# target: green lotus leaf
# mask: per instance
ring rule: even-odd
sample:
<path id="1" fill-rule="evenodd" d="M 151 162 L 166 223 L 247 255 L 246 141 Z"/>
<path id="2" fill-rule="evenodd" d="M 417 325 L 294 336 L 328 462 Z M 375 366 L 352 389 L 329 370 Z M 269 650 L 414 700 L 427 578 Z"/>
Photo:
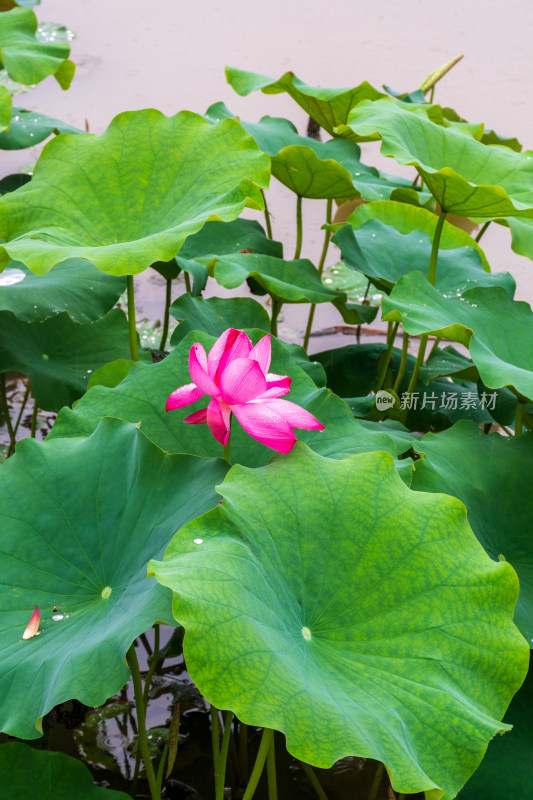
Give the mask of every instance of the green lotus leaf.
<path id="1" fill-rule="evenodd" d="M 19 188 L 31 180 L 31 176 L 25 173 L 16 173 L 7 176 L 0 180 L 0 196 Z"/>
<path id="2" fill-rule="evenodd" d="M 234 289 L 251 279 L 262 292 L 270 295 L 281 303 L 319 303 L 330 302 L 334 304 L 348 324 L 355 324 L 371 321 L 376 315 L 375 309 L 368 306 L 359 306 L 348 304 L 346 295 L 327 287 L 321 279 L 318 271 L 308 259 L 299 259 L 288 261 L 261 254 L 239 253 L 229 256 L 218 257 L 214 263 L 209 263 L 215 280 L 226 289 Z M 200 263 L 207 265 L 209 259 L 199 259 Z"/>
<path id="3" fill-rule="evenodd" d="M 443 430 L 460 419 L 471 419 L 481 424 L 493 421 L 488 408 L 491 402 L 489 397 L 482 403 L 475 383 L 470 382 L 478 377 L 476 371 L 454 376 L 462 380 L 458 383 L 440 375 L 427 386 L 425 382 L 431 380 L 431 376 L 421 371 L 421 377 L 413 392 L 413 402 L 407 406 L 405 421 L 409 429 L 418 431 Z M 376 390 L 381 372 L 381 364 L 386 355 L 387 346 L 382 343 L 350 345 L 312 355 L 326 370 L 328 388 L 343 398 L 352 410 L 355 417 L 373 420 L 380 419 L 384 414 L 375 410 L 375 396 L 365 396 Z M 401 360 L 401 350 L 394 346 L 382 388 L 388 391 L 394 385 Z M 401 410 L 399 406 L 403 393 L 407 391 L 410 379 L 414 369 L 415 358 L 409 354 L 403 379 L 398 389 L 398 400 L 391 412 L 397 414 Z"/>
<path id="4" fill-rule="evenodd" d="M 421 366 L 420 373 L 420 377 L 425 383 L 429 383 L 440 377 L 447 376 L 451 376 L 469 381 L 477 381 L 479 377 L 478 369 L 469 358 L 456 350 L 451 345 L 443 348 L 435 348 L 430 354 L 425 363 Z"/>
<path id="5" fill-rule="evenodd" d="M 533 757 L 533 722 L 531 712 L 533 701 L 533 668 L 531 667 L 523 685 L 514 698 L 504 718 L 505 722 L 514 726 L 510 736 L 495 737 L 490 744 L 487 752 L 479 768 L 458 795 L 458 800 L 499 800 L 503 797 L 519 800 L 528 800 L 533 794 L 533 780 L 530 767 Z"/>
<path id="6" fill-rule="evenodd" d="M 417 441 L 422 438 L 422 434 L 410 431 L 405 425 L 395 420 L 386 419 L 378 422 L 369 420 L 360 420 L 361 424 L 369 430 L 376 431 L 386 431 L 391 437 L 395 443 L 397 454 L 402 455 L 412 447 L 418 447 Z"/>
<path id="7" fill-rule="evenodd" d="M 184 455 L 170 456 L 155 446 L 134 425 L 107 418 L 88 439 L 75 438 L 39 443 L 29 439 L 19 442 L 15 456 L 4 464 L 0 472 L 0 496 L 4 520 L 2 532 L 2 603 L 0 684 L 3 700 L 0 716 L 0 730 L 22 738 L 37 738 L 36 721 L 58 703 L 74 698 L 89 706 L 99 706 L 124 685 L 129 676 L 124 657 L 133 640 L 159 620 L 171 622 L 169 593 L 146 579 L 146 561 L 162 553 L 177 528 L 216 505 L 215 484 L 226 474 L 226 463 Z M 24 641 L 22 635 L 36 604 L 41 612 L 40 635 Z M 29 485 L 32 501 L 27 502 Z"/>
<path id="8" fill-rule="evenodd" d="M 58 411 L 63 405 L 70 405 L 86 391 L 89 378 L 92 372 L 103 364 L 118 358 L 128 358 L 130 354 L 128 324 L 123 311 L 115 309 L 99 320 L 81 325 L 73 322 L 68 313 L 63 313 L 42 322 L 29 323 L 20 320 L 8 311 L 0 312 L 0 372 L 16 371 L 27 375 L 31 382 L 32 392 L 39 408 L 50 411 Z"/>
<path id="9" fill-rule="evenodd" d="M 43 141 L 53 134 L 67 133 L 78 134 L 84 132 L 75 127 L 46 115 L 20 108 L 12 108 L 9 130 L 0 134 L 0 149 L 7 150 L 16 150 L 31 147 Z"/>
<path id="10" fill-rule="evenodd" d="M 148 572 L 174 591 L 174 615 L 185 628 L 184 653 L 189 673 L 204 696 L 219 708 L 232 709 L 244 723 L 283 731 L 290 754 L 303 761 L 325 769 L 344 756 L 372 757 L 385 763 L 396 792 L 426 792 L 429 799 L 453 798 L 480 761 L 492 736 L 507 727 L 498 721 L 527 673 L 528 647 L 511 620 L 519 585 L 509 564 L 493 564 L 468 528 L 465 507 L 454 498 L 412 492 L 404 486 L 388 453 L 368 453 L 335 461 L 319 456 L 300 443 L 288 456 L 256 471 L 234 466 L 219 490 L 224 500 L 216 509 L 178 531 L 161 561 L 151 561 Z"/>
<path id="11" fill-rule="evenodd" d="M 0 311 L 10 311 L 20 319 L 29 322 L 41 321 L 66 311 L 74 322 L 82 323 L 96 320 L 105 315 L 115 304 L 126 288 L 126 279 L 104 274 L 84 259 L 71 259 L 57 265 L 52 271 L 45 276 L 34 275 L 23 263 L 11 261 L 0 275 Z"/>
<path id="12" fill-rule="evenodd" d="M 112 388 L 116 386 L 124 379 L 131 369 L 137 362 L 130 359 L 116 359 L 96 369 L 90 376 L 87 387 L 89 389 L 94 386 L 101 385 Z"/>
<path id="13" fill-rule="evenodd" d="M 393 156 L 399 163 L 415 166 L 427 186 L 444 210 L 451 213 L 481 219 L 522 216 L 533 218 L 533 158 L 528 152 L 517 153 L 507 148 L 487 146 L 452 128 L 446 128 L 431 121 L 423 107 L 399 103 L 391 99 L 372 102 L 367 101 L 352 110 L 347 125 L 338 127 L 337 132 L 346 136 L 365 139 L 371 134 L 379 135 L 382 141 L 382 155 Z"/>
<path id="14" fill-rule="evenodd" d="M 11 111 L 12 103 L 10 94 L 7 88 L 3 86 L 0 86 L 0 132 L 5 130 L 9 127 L 11 120 Z"/>
<path id="15" fill-rule="evenodd" d="M 342 227 L 333 238 L 333 242 L 341 249 L 341 256 L 346 265 L 365 274 L 380 289 L 389 292 L 400 277 L 412 271 L 428 272 L 432 244 L 429 235 L 423 231 L 412 231 L 404 235 L 393 226 L 385 224 L 378 219 L 371 219 L 360 228 L 354 229 L 349 225 Z M 478 286 L 502 286 L 513 297 L 516 285 L 513 277 L 508 272 L 489 273 L 485 270 L 478 251 L 468 245 L 454 249 L 443 249 L 439 252 L 436 285 L 441 292 L 462 294 L 465 290 Z"/>
<path id="16" fill-rule="evenodd" d="M 102 788 L 95 785 L 91 774 L 85 764 L 76 759 L 59 752 L 37 750 L 20 742 L 8 742 L 0 745 L 0 780 L 6 797 L 18 800 L 72 800 L 74 790 L 77 800 L 129 800 L 129 796 L 122 792 Z"/>
<path id="17" fill-rule="evenodd" d="M 460 499 L 466 506 L 471 527 L 488 554 L 496 561 L 509 561 L 517 572 L 520 582 L 520 594 L 515 613 L 515 621 L 529 643 L 533 643 L 533 545 L 531 541 L 531 520 L 533 509 L 530 487 L 530 476 L 533 463 L 533 433 L 529 432 L 518 437 L 504 437 L 498 434 L 484 435 L 478 426 L 468 421 L 461 421 L 448 430 L 437 435 L 428 434 L 418 443 L 417 450 L 424 452 L 424 458 L 417 462 L 413 480 L 413 489 L 429 492 L 444 492 Z"/>
<path id="18" fill-rule="evenodd" d="M 425 276 L 418 272 L 412 272 L 401 278 L 389 296 L 383 299 L 383 320 L 401 320 L 404 328 L 409 334 L 431 333 L 461 343 L 469 348 L 471 357 L 485 385 L 492 389 L 497 389 L 503 386 L 512 386 L 526 398 L 533 398 L 533 352 L 528 345 L 533 335 L 533 313 L 528 303 L 512 300 L 504 289 L 499 287 L 470 289 L 460 296 L 447 296 L 429 284 Z"/>
<path id="19" fill-rule="evenodd" d="M 264 307 L 251 298 L 242 297 L 236 298 L 223 298 L 215 297 L 207 299 L 193 297 L 189 294 L 183 294 L 170 307 L 170 314 L 182 323 L 174 331 L 170 342 L 174 347 L 189 333 L 194 330 L 203 331 L 217 338 L 230 327 L 234 327 L 238 329 L 249 329 L 254 328 L 270 333 L 270 320 Z"/>
<path id="20" fill-rule="evenodd" d="M 185 452 L 203 456 L 220 456 L 223 450 L 205 425 L 183 424 L 182 419 L 192 412 L 207 405 L 208 398 L 204 397 L 192 406 L 168 413 L 164 410 L 168 395 L 179 386 L 191 382 L 188 364 L 189 351 L 194 342 L 199 342 L 208 350 L 216 340 L 207 334 L 196 331 L 186 336 L 168 357 L 156 364 L 137 364 L 114 390 L 95 385 L 77 404 L 75 410 L 63 409 L 47 438 L 88 435 L 104 416 L 112 415 L 133 422 L 141 422 L 141 430 L 161 448 L 169 452 Z M 319 387 L 291 357 L 291 352 L 278 340 L 272 337 L 272 359 L 271 370 L 276 374 L 289 375 L 292 379 L 290 394 L 285 398 L 306 408 L 325 425 L 325 431 L 297 431 L 298 438 L 307 442 L 314 450 L 328 456 L 342 458 L 345 454 L 379 449 L 394 453 L 393 443 L 387 435 L 367 432 L 354 420 L 346 404 L 327 390 Z M 236 462 L 251 466 L 258 466 L 266 463 L 272 455 L 272 451 L 252 438 L 234 421 L 231 436 L 231 458 Z M 252 341 L 256 342 L 265 335 L 263 331 L 249 331 Z"/>
<path id="21" fill-rule="evenodd" d="M 62 89 L 68 89 L 74 76 L 75 66 L 68 58 L 71 46 L 66 42 L 59 41 L 47 42 L 39 40 L 36 36 L 37 26 L 37 18 L 32 10 L 24 8 L 15 8 L 0 15 L 0 60 L 11 79 L 26 85 L 36 84 L 53 74 Z"/>
<path id="22" fill-rule="evenodd" d="M 418 201 L 426 202 L 432 196 L 417 189 L 413 191 L 412 181 L 397 176 L 386 175 L 360 161 L 361 151 L 355 143 L 336 138 L 325 142 L 298 135 L 297 129 L 289 120 L 265 116 L 257 124 L 239 120 L 244 129 L 253 137 L 260 148 L 271 156 L 272 175 L 299 196 L 317 199 L 335 198 L 340 199 L 362 197 L 367 200 L 377 200 L 387 198 L 399 188 L 409 189 Z M 223 103 L 216 103 L 206 111 L 205 118 L 213 122 L 234 116 Z"/>
<path id="23" fill-rule="evenodd" d="M 521 144 L 516 137 L 504 137 L 491 130 L 485 130 L 480 141 L 484 144 L 489 145 L 497 145 L 507 147 L 516 152 L 521 152 L 523 148 Z"/>
<path id="24" fill-rule="evenodd" d="M 351 109 L 363 100 L 375 100 L 387 96 L 377 90 L 366 81 L 353 88 L 343 89 L 332 89 L 313 87 L 307 85 L 299 79 L 291 72 L 287 72 L 277 81 L 267 76 L 241 70 L 227 66 L 226 75 L 228 82 L 238 95 L 245 96 L 256 90 L 260 90 L 265 94 L 288 93 L 297 104 L 332 136 L 337 126 L 347 121 Z"/>
<path id="25" fill-rule="evenodd" d="M 185 111 L 167 119 L 160 111 L 148 110 L 121 113 L 113 120 L 105 133 L 100 136 L 89 134 L 59 136 L 46 145 L 36 166 L 30 184 L 0 199 L 0 234 L 6 242 L 0 250 L 0 264 L 5 264 L 9 257 L 22 261 L 34 272 L 45 273 L 54 265 L 72 257 L 86 258 L 103 271 L 118 275 L 138 273 L 157 261 L 168 261 L 174 257 L 188 235 L 195 233 L 210 219 L 230 220 L 236 218 L 245 206 L 263 208 L 261 189 L 268 185 L 270 169 L 268 156 L 260 152 L 255 143 L 234 120 L 225 120 L 213 126 L 197 115 Z"/>
<path id="26" fill-rule="evenodd" d="M 358 230 L 370 220 L 379 220 L 385 225 L 393 227 L 402 234 L 407 235 L 414 231 L 425 232 L 433 240 L 438 217 L 426 209 L 402 202 L 384 201 L 359 205 L 349 217 L 347 222 L 354 230 Z M 439 254 L 444 250 L 454 249 L 462 247 L 470 247 L 476 250 L 480 256 L 485 271 L 490 273 L 490 267 L 483 251 L 477 242 L 463 230 L 445 221 L 443 227 L 439 247 Z"/>

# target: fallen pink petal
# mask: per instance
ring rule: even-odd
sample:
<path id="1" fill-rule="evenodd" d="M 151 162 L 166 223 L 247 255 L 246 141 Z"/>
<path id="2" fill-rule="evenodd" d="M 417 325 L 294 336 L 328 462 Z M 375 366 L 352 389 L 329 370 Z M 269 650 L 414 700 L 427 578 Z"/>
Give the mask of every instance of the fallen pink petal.
<path id="1" fill-rule="evenodd" d="M 207 354 L 202 344 L 194 343 L 189 354 L 189 370 L 193 382 L 177 388 L 169 397 L 166 404 L 166 411 L 180 409 L 195 402 L 207 394 L 211 399 L 207 408 L 192 413 L 183 420 L 187 424 L 207 424 L 215 439 L 225 447 L 229 438 L 232 413 L 248 434 L 268 447 L 282 453 L 289 453 L 297 439 L 292 429 L 323 430 L 324 426 L 310 413 L 296 404 L 279 398 L 290 392 L 291 377 L 268 372 L 271 360 L 271 338 L 269 333 L 254 346 L 245 332 L 230 328 L 221 335 Z"/>
<path id="2" fill-rule="evenodd" d="M 27 640 L 34 637 L 37 633 L 39 629 L 40 619 L 40 611 L 38 606 L 36 605 L 33 612 L 28 624 L 22 636 L 23 640 Z"/>

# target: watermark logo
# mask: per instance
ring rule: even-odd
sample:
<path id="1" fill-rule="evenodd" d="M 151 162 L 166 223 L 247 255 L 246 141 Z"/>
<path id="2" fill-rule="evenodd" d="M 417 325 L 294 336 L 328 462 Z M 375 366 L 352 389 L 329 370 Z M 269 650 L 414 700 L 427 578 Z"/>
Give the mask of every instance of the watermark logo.
<path id="1" fill-rule="evenodd" d="M 376 397 L 375 404 L 378 411 L 385 411 L 390 409 L 394 407 L 395 403 L 395 396 L 392 394 L 384 390 L 381 390 L 376 393 Z"/>

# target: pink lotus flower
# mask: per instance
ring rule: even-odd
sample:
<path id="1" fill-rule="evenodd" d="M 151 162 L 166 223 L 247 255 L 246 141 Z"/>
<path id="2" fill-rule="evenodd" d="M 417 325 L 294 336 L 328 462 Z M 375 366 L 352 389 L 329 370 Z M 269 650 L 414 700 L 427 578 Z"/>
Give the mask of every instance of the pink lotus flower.
<path id="1" fill-rule="evenodd" d="M 40 620 L 40 611 L 38 606 L 36 605 L 33 612 L 28 624 L 22 636 L 23 640 L 27 640 L 34 637 L 37 633 L 39 628 Z"/>
<path id="2" fill-rule="evenodd" d="M 323 430 L 324 426 L 311 414 L 296 404 L 279 398 L 290 391 L 290 377 L 268 373 L 271 359 L 271 346 L 270 335 L 264 336 L 254 347 L 244 331 L 229 329 L 218 338 L 207 356 L 201 344 L 193 344 L 189 356 L 189 370 L 193 383 L 181 386 L 170 395 L 166 404 L 166 411 L 178 409 L 196 402 L 206 393 L 212 398 L 207 407 L 188 416 L 182 421 L 192 424 L 206 423 L 214 436 L 223 446 L 227 444 L 230 431 L 230 419 L 232 412 L 246 432 L 263 444 L 281 453 L 289 453 L 297 439 L 292 428 Z"/>

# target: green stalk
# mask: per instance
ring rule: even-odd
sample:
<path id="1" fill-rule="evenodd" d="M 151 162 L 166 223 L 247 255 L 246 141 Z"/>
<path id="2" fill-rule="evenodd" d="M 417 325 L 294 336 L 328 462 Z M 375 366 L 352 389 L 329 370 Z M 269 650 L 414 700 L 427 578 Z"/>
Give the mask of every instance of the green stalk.
<path id="1" fill-rule="evenodd" d="M 267 767 L 268 789 L 268 800 L 278 800 L 276 768 L 275 753 L 275 738 L 273 735 L 272 740 L 267 756 Z"/>
<path id="2" fill-rule="evenodd" d="M 318 273 L 321 278 L 323 272 L 325 261 L 331 237 L 331 231 L 326 228 L 323 246 L 318 267 Z M 311 334 L 315 311 L 316 305 L 312 304 L 310 308 L 308 319 L 303 342 L 303 348 L 307 351 L 309 340 Z M 326 220 L 328 226 L 331 222 L 332 216 L 332 199 L 328 199 L 327 203 Z"/>
<path id="3" fill-rule="evenodd" d="M 36 434 L 37 420 L 38 408 L 36 400 L 34 398 L 34 404 L 31 421 L 31 427 L 30 434 L 31 438 L 35 438 Z"/>
<path id="4" fill-rule="evenodd" d="M 14 428 L 14 435 L 16 436 L 21 420 L 22 416 L 28 400 L 31 388 L 29 381 L 25 391 L 24 396 Z"/>
<path id="5" fill-rule="evenodd" d="M 220 757 L 219 770 L 216 783 L 216 789 L 215 800 L 223 800 L 224 796 L 225 779 L 227 759 L 232 724 L 233 712 L 229 711 L 226 714 L 223 738 L 220 753 Z"/>
<path id="6" fill-rule="evenodd" d="M 5 373 L 1 373 L 0 380 L 0 388 L 3 410 L 5 420 L 8 431 L 10 442 L 9 450 L 14 449 L 15 445 L 15 434 L 11 419 L 7 397 Z"/>
<path id="7" fill-rule="evenodd" d="M 191 284 L 190 279 L 189 273 L 185 271 L 183 272 L 186 291 L 188 294 L 192 294 Z"/>
<path id="8" fill-rule="evenodd" d="M 166 280 L 165 307 L 164 314 L 163 328 L 159 348 L 162 352 L 165 347 L 168 335 L 169 325 L 169 320 L 170 314 L 169 310 L 171 302 L 171 295 L 172 279 L 168 278 Z"/>
<path id="9" fill-rule="evenodd" d="M 239 766 L 240 778 L 244 784 L 248 779 L 248 726 L 240 721 L 239 724 Z"/>
<path id="10" fill-rule="evenodd" d="M 441 341 L 441 337 L 436 336 L 431 349 L 428 355 L 428 361 L 435 349 L 437 348 Z"/>
<path id="11" fill-rule="evenodd" d="M 129 336 L 130 350 L 132 361 L 139 361 L 136 324 L 135 300 L 134 289 L 134 281 L 132 275 L 127 275 L 127 300 L 128 314 Z"/>
<path id="12" fill-rule="evenodd" d="M 409 339 L 409 335 L 403 330 L 402 345 L 402 351 L 400 363 L 398 372 L 394 383 L 393 390 L 397 395 L 401 384 L 405 373 L 407 362 Z"/>
<path id="13" fill-rule="evenodd" d="M 515 428 L 514 435 L 517 436 L 521 434 L 523 429 L 522 425 L 524 404 L 519 400 L 517 402 L 515 421 Z"/>
<path id="14" fill-rule="evenodd" d="M 476 242 L 479 242 L 483 236 L 490 224 L 492 220 L 490 220 L 485 223 L 484 224 L 476 236 L 475 239 Z"/>
<path id="15" fill-rule="evenodd" d="M 158 664 L 159 660 L 160 630 L 159 624 L 154 624 L 154 650 L 149 662 L 149 669 L 145 679 L 143 697 L 143 701 L 146 708 L 148 702 L 150 685 L 153 674 Z"/>
<path id="16" fill-rule="evenodd" d="M 210 712 L 211 722 L 212 746 L 215 783 L 215 788 L 218 784 L 218 780 L 220 765 L 220 725 L 217 708 L 211 704 Z"/>
<path id="17" fill-rule="evenodd" d="M 278 327 L 277 323 L 278 321 L 278 317 L 282 307 L 282 302 L 272 297 L 271 329 L 271 334 L 277 337 L 278 333 Z"/>
<path id="18" fill-rule="evenodd" d="M 377 378 L 376 391 L 382 390 L 383 386 L 391 360 L 394 343 L 397 331 L 399 326 L 399 322 L 396 322 L 392 328 L 389 337 L 388 335 L 389 344 L 385 355 L 381 363 Z"/>
<path id="19" fill-rule="evenodd" d="M 226 443 L 223 447 L 223 453 L 222 458 L 230 465 L 230 453 L 231 431 L 231 427 L 234 415 L 230 414 L 229 423 L 229 429 L 228 438 Z"/>
<path id="20" fill-rule="evenodd" d="M 310 765 L 304 762 L 301 762 L 302 765 L 311 784 L 320 800 L 328 800 L 327 796 L 319 781 Z"/>
<path id="21" fill-rule="evenodd" d="M 296 231 L 297 235 L 294 259 L 299 259 L 301 252 L 303 236 L 302 215 L 302 197 L 298 195 L 297 199 L 296 212 Z"/>
<path id="22" fill-rule="evenodd" d="M 272 240 L 273 237 L 271 223 L 271 218 L 267 203 L 266 196 L 264 190 L 261 190 L 262 195 L 264 203 L 264 210 L 265 222 L 267 233 L 267 237 Z"/>
<path id="23" fill-rule="evenodd" d="M 379 788 L 382 781 L 383 776 L 384 772 L 384 764 L 380 763 L 377 768 L 374 777 L 370 790 L 370 792 L 368 796 L 368 800 L 373 800 L 377 797 Z"/>
<path id="24" fill-rule="evenodd" d="M 251 800 L 255 792 L 264 766 L 267 755 L 273 739 L 273 730 L 268 728 L 264 728 L 259 748 L 254 766 L 245 792 L 243 796 L 242 800 Z"/>
<path id="25" fill-rule="evenodd" d="M 168 743 L 165 743 L 162 753 L 160 761 L 156 778 L 158 797 L 160 797 L 163 779 L 164 773 L 165 764 L 167 759 L 169 747 L 168 748 Z"/>
<path id="26" fill-rule="evenodd" d="M 443 210 L 440 214 L 437 222 L 433 238 L 428 273 L 428 277 L 429 283 L 433 286 L 435 285 L 437 264 L 439 247 L 441 235 L 447 212 Z M 412 376 L 411 377 L 407 391 L 409 394 L 413 392 L 418 382 L 420 369 L 423 363 L 428 340 L 428 336 L 424 334 L 420 338 L 420 342 L 419 349 Z"/>
<path id="27" fill-rule="evenodd" d="M 131 670 L 137 714 L 138 728 L 138 742 L 142 757 L 150 790 L 152 800 L 160 800 L 160 792 L 157 787 L 157 780 L 150 756 L 147 736 L 146 725 L 145 708 L 143 698 L 143 692 L 141 676 L 139 665 L 135 649 L 134 642 L 130 647 L 127 653 L 127 660 Z"/>

